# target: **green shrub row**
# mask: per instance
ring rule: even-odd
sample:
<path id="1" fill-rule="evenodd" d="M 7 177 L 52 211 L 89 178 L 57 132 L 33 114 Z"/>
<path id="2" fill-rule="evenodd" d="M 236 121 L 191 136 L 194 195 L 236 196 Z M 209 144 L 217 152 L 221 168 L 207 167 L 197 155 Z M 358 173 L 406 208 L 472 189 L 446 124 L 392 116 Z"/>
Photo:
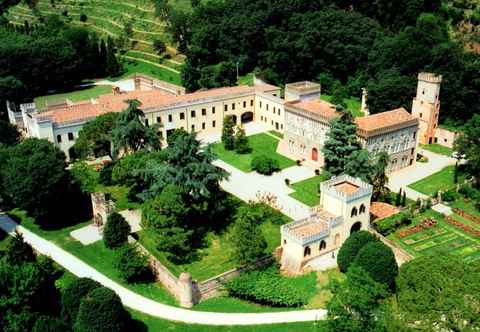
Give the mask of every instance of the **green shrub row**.
<path id="1" fill-rule="evenodd" d="M 288 278 L 281 275 L 277 266 L 273 265 L 264 269 L 247 272 L 227 282 L 225 286 L 231 296 L 251 301 L 260 304 L 281 307 L 299 307 L 307 304 L 316 288 L 316 281 L 315 274 L 311 274 L 294 278 Z"/>

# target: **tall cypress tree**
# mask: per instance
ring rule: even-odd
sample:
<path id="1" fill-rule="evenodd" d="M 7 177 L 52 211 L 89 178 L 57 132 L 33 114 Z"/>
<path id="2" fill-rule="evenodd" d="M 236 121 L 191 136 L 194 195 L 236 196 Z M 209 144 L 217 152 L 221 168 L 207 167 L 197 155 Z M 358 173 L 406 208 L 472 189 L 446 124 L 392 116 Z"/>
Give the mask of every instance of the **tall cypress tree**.
<path id="1" fill-rule="evenodd" d="M 97 63 L 102 66 L 103 69 L 106 74 L 107 70 L 107 49 L 106 44 L 104 39 L 101 39 L 100 44 L 98 55 Z"/>
<path id="2" fill-rule="evenodd" d="M 233 150 L 235 147 L 235 142 L 234 131 L 235 123 L 234 123 L 232 115 L 227 115 L 224 119 L 223 125 L 222 132 L 221 140 L 226 150 Z"/>
<path id="3" fill-rule="evenodd" d="M 120 73 L 121 69 L 121 66 L 118 61 L 115 54 L 115 48 L 113 40 L 109 37 L 106 47 L 106 64 L 105 68 L 106 72 L 107 75 L 114 76 Z"/>
<path id="4" fill-rule="evenodd" d="M 325 160 L 325 170 L 332 175 L 339 175 L 345 172 L 345 167 L 351 154 L 361 149 L 360 143 L 358 142 L 356 133 L 357 129 L 352 113 L 348 110 L 343 108 L 340 104 L 336 106 L 338 112 L 340 113 L 340 117 L 335 119 L 331 122 L 331 128 L 327 134 L 327 138 L 323 147 L 322 150 Z"/>

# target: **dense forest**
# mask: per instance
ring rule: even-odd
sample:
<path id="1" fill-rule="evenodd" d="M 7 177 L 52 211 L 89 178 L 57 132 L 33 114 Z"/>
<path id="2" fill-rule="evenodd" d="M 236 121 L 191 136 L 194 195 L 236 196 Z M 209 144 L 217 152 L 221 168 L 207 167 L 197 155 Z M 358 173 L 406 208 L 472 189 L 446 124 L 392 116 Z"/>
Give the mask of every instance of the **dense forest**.
<path id="1" fill-rule="evenodd" d="M 421 71 L 431 71 L 443 75 L 441 99 L 442 104 L 441 121 L 459 125 L 480 111 L 477 96 L 480 89 L 480 56 L 464 51 L 464 45 L 452 37 L 450 31 L 452 20 L 459 20 L 461 6 L 476 9 L 471 1 L 457 1 L 455 6 L 447 6 L 440 0 L 379 0 L 375 1 L 329 0 L 316 1 L 298 0 L 229 0 L 203 2 L 196 5 L 191 13 L 180 13 L 172 8 L 167 15 L 170 31 L 187 57 L 183 73 L 184 84 L 189 90 L 222 85 L 230 74 L 225 69 L 223 75 L 219 75 L 219 66 L 233 71 L 238 64 L 241 73 L 255 72 L 270 82 L 282 85 L 288 82 L 307 79 L 321 81 L 323 92 L 340 93 L 359 96 L 362 87 L 368 87 L 370 112 L 375 113 L 402 106 L 410 109 L 416 86 L 416 74 Z"/>
<path id="2" fill-rule="evenodd" d="M 63 90 L 79 84 L 86 78 L 102 77 L 118 73 L 121 68 L 116 59 L 112 41 L 100 40 L 96 34 L 82 27 L 74 27 L 65 23 L 63 19 L 58 16 L 48 16 L 42 24 L 31 26 L 27 23 L 23 26 L 14 26 L 6 23 L 0 24 L 0 87 L 0 114 L 4 109 L 6 100 L 17 102 L 25 101 L 53 90 Z"/>

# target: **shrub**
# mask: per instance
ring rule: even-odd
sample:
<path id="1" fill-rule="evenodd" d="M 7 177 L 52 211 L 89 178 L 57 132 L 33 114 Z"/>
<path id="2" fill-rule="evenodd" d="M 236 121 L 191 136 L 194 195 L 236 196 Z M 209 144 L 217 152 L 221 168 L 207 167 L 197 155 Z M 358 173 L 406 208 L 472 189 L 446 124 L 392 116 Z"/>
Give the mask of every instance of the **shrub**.
<path id="1" fill-rule="evenodd" d="M 88 19 L 86 14 L 81 14 L 80 17 L 80 21 L 82 22 L 86 22 L 87 20 Z"/>
<path id="2" fill-rule="evenodd" d="M 296 160 L 296 164 L 297 166 L 301 166 L 302 164 L 301 160 Z"/>
<path id="3" fill-rule="evenodd" d="M 319 169 L 315 169 L 315 175 L 318 176 L 320 175 L 320 170 Z"/>
<path id="4" fill-rule="evenodd" d="M 40 316 L 36 321 L 32 329 L 32 332 L 53 332 L 68 331 L 66 324 L 59 319 L 54 317 L 46 316 Z"/>
<path id="5" fill-rule="evenodd" d="M 357 254 L 353 263 L 356 266 L 360 267 L 368 273 L 373 280 L 385 284 L 393 291 L 395 284 L 395 279 L 398 274 L 398 267 L 393 252 L 390 248 L 380 241 L 374 241 L 376 242 L 371 242 L 364 245 Z"/>
<path id="6" fill-rule="evenodd" d="M 102 167 L 99 174 L 99 183 L 104 185 L 108 186 L 113 184 L 112 177 L 112 172 L 115 165 L 115 163 L 111 162 Z"/>
<path id="7" fill-rule="evenodd" d="M 162 40 L 156 39 L 153 42 L 153 47 L 157 53 L 159 55 L 163 54 L 167 49 L 165 44 Z"/>
<path id="8" fill-rule="evenodd" d="M 285 184 L 288 186 L 290 186 L 290 179 L 286 178 L 285 179 Z"/>
<path id="9" fill-rule="evenodd" d="M 152 276 L 152 273 L 149 266 L 147 256 L 140 252 L 136 246 L 128 244 L 126 244 L 117 250 L 116 257 L 116 263 L 115 265 L 119 272 L 121 277 L 128 283 L 151 280 Z"/>
<path id="10" fill-rule="evenodd" d="M 104 287 L 99 287 L 89 292 L 82 300 L 79 309 L 77 318 L 73 328 L 74 332 L 122 332 L 127 330 L 126 328 L 128 315 L 123 307 L 121 300 L 115 292 L 108 288 Z"/>
<path id="11" fill-rule="evenodd" d="M 123 216 L 116 212 L 113 212 L 108 216 L 106 224 L 103 231 L 103 239 L 106 247 L 112 249 L 120 246 L 127 242 L 131 230 L 130 226 Z"/>
<path id="12" fill-rule="evenodd" d="M 459 191 L 458 192 L 468 198 L 473 199 L 477 199 L 479 196 L 479 191 L 473 188 L 469 185 L 462 185 L 459 189 Z"/>
<path id="13" fill-rule="evenodd" d="M 358 231 L 351 234 L 349 238 L 345 241 L 338 252 L 337 261 L 340 271 L 345 272 L 347 271 L 349 267 L 353 262 L 356 256 L 363 246 L 370 242 L 375 242 L 379 240 L 376 237 L 370 233 L 366 231 Z"/>
<path id="14" fill-rule="evenodd" d="M 101 287 L 99 283 L 89 278 L 80 278 L 75 280 L 67 286 L 62 295 L 61 304 L 62 310 L 62 316 L 65 322 L 73 323 L 76 319 L 81 301 L 89 292 L 96 288 Z"/>
<path id="15" fill-rule="evenodd" d="M 262 304 L 283 307 L 296 307 L 305 305 L 316 290 L 316 278 L 314 273 L 295 278 L 290 278 L 284 277 L 280 274 L 277 266 L 271 266 L 264 269 L 247 272 L 229 281 L 225 285 L 230 295 L 236 297 Z"/>
<path id="16" fill-rule="evenodd" d="M 442 200 L 446 202 L 451 202 L 457 199 L 458 198 L 458 194 L 456 192 L 449 190 L 450 191 L 443 192 L 442 195 Z"/>
<path id="17" fill-rule="evenodd" d="M 264 155 L 260 155 L 262 156 L 257 156 L 252 159 L 251 165 L 252 169 L 263 175 L 270 175 L 280 169 L 278 161 L 274 159 Z"/>
<path id="18" fill-rule="evenodd" d="M 4 255 L 7 262 L 12 265 L 21 265 L 27 262 L 36 262 L 36 257 L 32 248 L 29 244 L 24 241 L 23 237 L 20 233 L 16 233 L 13 237 L 8 240 Z"/>

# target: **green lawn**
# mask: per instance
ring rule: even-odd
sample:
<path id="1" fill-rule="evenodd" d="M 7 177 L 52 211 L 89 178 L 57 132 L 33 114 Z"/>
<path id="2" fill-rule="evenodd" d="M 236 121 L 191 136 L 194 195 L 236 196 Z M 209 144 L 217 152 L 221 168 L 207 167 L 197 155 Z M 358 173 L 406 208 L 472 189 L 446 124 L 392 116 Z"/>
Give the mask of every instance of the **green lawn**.
<path id="1" fill-rule="evenodd" d="M 222 143 L 217 143 L 213 145 L 213 151 L 217 154 L 218 158 L 242 171 L 247 172 L 253 171 L 250 166 L 253 157 L 260 155 L 266 155 L 278 161 L 281 169 L 283 169 L 295 165 L 295 161 L 281 155 L 276 152 L 279 140 L 273 137 L 263 133 L 254 135 L 248 137 L 248 140 L 253 152 L 246 154 L 238 154 L 234 151 L 229 151 L 225 150 Z"/>
<path id="2" fill-rule="evenodd" d="M 281 133 L 275 130 L 271 130 L 267 133 L 269 133 L 279 138 L 279 139 L 283 139 L 284 137 L 285 136 Z"/>
<path id="3" fill-rule="evenodd" d="M 42 109 L 48 104 L 65 101 L 67 98 L 73 102 L 85 101 L 99 96 L 100 95 L 107 94 L 111 92 L 113 88 L 110 86 L 100 85 L 98 86 L 91 86 L 83 88 L 78 88 L 74 91 L 44 96 L 38 97 L 34 99 L 37 109 Z"/>
<path id="4" fill-rule="evenodd" d="M 320 174 L 320 175 L 298 182 L 291 184 L 291 188 L 296 191 L 288 195 L 309 206 L 315 206 L 319 204 L 320 197 L 319 194 L 319 184 L 327 179 L 326 175 Z"/>
<path id="5" fill-rule="evenodd" d="M 134 331 L 145 331 L 154 332 L 163 331 L 186 332 L 320 332 L 325 331 L 325 326 L 323 321 L 315 322 L 290 323 L 284 324 L 253 325 L 251 326 L 211 326 L 191 324 L 187 324 L 176 322 L 168 321 L 150 316 L 142 313 L 130 310 L 134 319 L 138 320 L 138 326 Z"/>
<path id="6" fill-rule="evenodd" d="M 182 86 L 181 78 L 180 74 L 175 73 L 171 71 L 148 63 L 138 61 L 128 60 L 123 63 L 123 65 L 125 72 L 119 77 L 112 78 L 113 80 L 117 80 L 122 79 L 133 74 L 138 73 L 144 74 L 152 77 L 153 78 L 161 80 L 180 86 Z"/>
<path id="7" fill-rule="evenodd" d="M 348 109 L 352 111 L 353 115 L 356 117 L 362 117 L 365 115 L 364 114 L 361 110 L 361 103 L 359 99 L 354 97 L 349 97 L 351 98 L 344 99 L 345 104 L 346 104 Z M 320 98 L 325 101 L 330 102 L 332 98 L 332 96 L 325 94 L 322 93 Z"/>
<path id="8" fill-rule="evenodd" d="M 454 170 L 455 166 L 448 166 L 438 172 L 407 186 L 412 189 L 429 196 L 433 196 L 440 190 L 444 191 L 455 188 L 456 184 L 454 182 Z M 458 179 L 461 184 L 464 180 L 464 176 L 460 174 Z"/>
<path id="9" fill-rule="evenodd" d="M 420 145 L 421 147 L 422 148 L 431 152 L 447 156 L 451 156 L 453 152 L 453 149 L 437 144 L 429 144 L 425 145 Z"/>

